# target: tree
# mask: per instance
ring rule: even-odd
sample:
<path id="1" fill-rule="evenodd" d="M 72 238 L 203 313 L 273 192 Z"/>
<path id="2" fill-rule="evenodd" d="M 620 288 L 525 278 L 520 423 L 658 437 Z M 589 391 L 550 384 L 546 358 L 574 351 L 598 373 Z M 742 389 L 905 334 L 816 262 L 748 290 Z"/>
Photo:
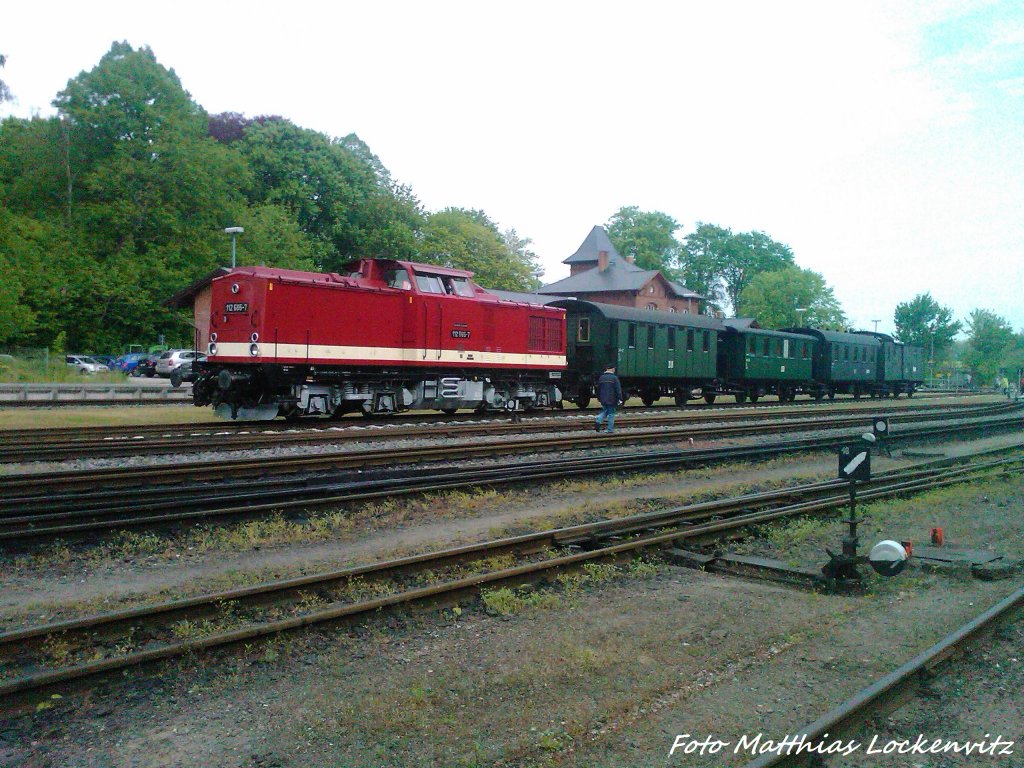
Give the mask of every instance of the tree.
<path id="1" fill-rule="evenodd" d="M 961 359 L 963 363 L 971 369 L 978 383 L 987 383 L 993 381 L 1000 370 L 1011 364 L 1011 360 L 1017 340 L 1011 325 L 1002 317 L 988 310 L 975 309 L 966 322 L 968 337 L 967 344 Z"/>
<path id="2" fill-rule="evenodd" d="M 682 277 L 690 288 L 707 296 L 712 304 L 723 309 L 730 307 L 735 311 L 740 293 L 755 276 L 761 273 L 778 271 L 794 264 L 794 256 L 789 246 L 774 240 L 764 233 L 757 231 L 735 234 L 729 229 L 699 222 L 696 231 L 684 239 L 684 253 L 681 266 Z"/>
<path id="3" fill-rule="evenodd" d="M 963 328 L 962 323 L 953 319 L 952 309 L 939 305 L 928 292 L 915 296 L 911 301 L 898 304 L 894 312 L 895 338 L 904 343 L 920 346 L 927 350 L 932 359 L 942 359 L 944 353 L 951 348 L 955 337 Z"/>
<path id="4" fill-rule="evenodd" d="M 737 306 L 737 315 L 757 318 L 762 327 L 775 328 L 802 325 L 823 328 L 835 328 L 845 326 L 846 318 L 837 299 L 821 274 L 794 266 L 790 266 L 781 270 L 761 273 L 752 278 L 740 294 Z M 806 309 L 805 313 L 797 314 L 796 308 Z"/>
<path id="5" fill-rule="evenodd" d="M 620 208 L 607 222 L 606 229 L 613 244 L 622 256 L 633 259 L 637 266 L 649 270 L 660 270 L 670 279 L 677 277 L 680 245 L 673 235 L 682 226 L 667 214 L 657 211 L 645 212 L 634 206 Z"/>
<path id="6" fill-rule="evenodd" d="M 245 209 L 238 217 L 238 222 L 245 230 L 244 235 L 238 241 L 238 259 L 240 264 L 270 266 L 311 271 L 324 259 L 324 253 L 318 253 L 314 241 L 305 234 L 285 207 L 271 203 L 264 203 Z"/>
<path id="7" fill-rule="evenodd" d="M 9 88 L 3 80 L 0 80 L 0 104 L 6 101 L 13 101 L 13 96 Z M 4 54 L 0 54 L 0 68 L 4 67 L 6 63 L 6 57 Z"/>
<path id="8" fill-rule="evenodd" d="M 483 211 L 449 208 L 429 216 L 424 231 L 420 260 L 448 267 L 473 271 L 475 282 L 485 287 L 495 289 L 528 291 L 540 286 L 537 277 L 539 269 L 528 251 L 514 250 Z M 529 243 L 513 235 L 512 244 Z"/>
<path id="9" fill-rule="evenodd" d="M 365 145 L 352 135 L 338 142 L 318 132 L 301 128 L 286 120 L 270 119 L 248 125 L 239 146 L 254 173 L 255 183 L 250 193 L 250 203 L 274 203 L 286 207 L 323 255 L 321 268 L 333 271 L 352 258 L 369 257 L 415 258 L 417 250 L 417 234 L 423 223 L 423 213 L 411 191 L 390 181 L 390 177 Z"/>
<path id="10" fill-rule="evenodd" d="M 695 231 L 684 238 L 681 256 L 680 276 L 686 287 L 704 296 L 709 309 L 720 311 L 725 307 L 726 298 L 721 278 L 722 265 L 733 234 L 731 230 L 707 223 L 698 222 Z"/>

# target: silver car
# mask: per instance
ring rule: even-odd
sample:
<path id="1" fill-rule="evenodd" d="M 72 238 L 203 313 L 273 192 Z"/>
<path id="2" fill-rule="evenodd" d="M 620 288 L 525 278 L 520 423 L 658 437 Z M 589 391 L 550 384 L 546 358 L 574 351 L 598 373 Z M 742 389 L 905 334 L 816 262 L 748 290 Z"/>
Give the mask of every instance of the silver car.
<path id="1" fill-rule="evenodd" d="M 65 360 L 67 366 L 75 369 L 79 372 L 85 374 L 92 374 L 109 371 L 107 366 L 87 356 L 79 355 L 66 355 Z"/>
<path id="2" fill-rule="evenodd" d="M 197 352 L 190 350 L 177 350 L 173 349 L 164 352 L 157 361 L 155 367 L 156 374 L 162 377 L 169 378 L 172 372 L 181 366 L 186 363 L 190 364 L 200 356 Z"/>

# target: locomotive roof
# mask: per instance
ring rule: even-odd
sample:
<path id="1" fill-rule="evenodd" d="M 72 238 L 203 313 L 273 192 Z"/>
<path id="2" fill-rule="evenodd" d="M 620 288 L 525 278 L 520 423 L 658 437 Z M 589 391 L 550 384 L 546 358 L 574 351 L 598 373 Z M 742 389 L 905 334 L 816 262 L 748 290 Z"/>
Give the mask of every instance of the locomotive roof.
<path id="1" fill-rule="evenodd" d="M 725 326 L 720 320 L 709 316 L 684 313 L 675 313 L 657 310 L 646 310 L 569 298 L 552 302 L 550 306 L 600 313 L 607 319 L 687 327 L 709 328 L 718 331 L 724 330 Z"/>
<path id="2" fill-rule="evenodd" d="M 813 336 L 824 341 L 873 346 L 881 346 L 881 341 L 872 334 L 833 331 L 810 328 L 786 328 L 782 331 L 793 333 Z"/>

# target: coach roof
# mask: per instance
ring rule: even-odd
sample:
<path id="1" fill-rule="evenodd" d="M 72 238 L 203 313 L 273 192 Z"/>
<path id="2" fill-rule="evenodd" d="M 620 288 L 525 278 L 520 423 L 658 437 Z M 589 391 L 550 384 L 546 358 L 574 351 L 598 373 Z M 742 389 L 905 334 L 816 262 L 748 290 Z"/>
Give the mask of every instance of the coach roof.
<path id="1" fill-rule="evenodd" d="M 725 325 L 719 320 L 713 317 L 684 313 L 676 313 L 657 310 L 646 310 L 568 298 L 553 302 L 549 306 L 561 307 L 570 310 L 574 309 L 583 312 L 596 312 L 611 320 L 622 320 L 632 322 L 688 327 L 706 328 L 721 331 L 725 329 Z"/>

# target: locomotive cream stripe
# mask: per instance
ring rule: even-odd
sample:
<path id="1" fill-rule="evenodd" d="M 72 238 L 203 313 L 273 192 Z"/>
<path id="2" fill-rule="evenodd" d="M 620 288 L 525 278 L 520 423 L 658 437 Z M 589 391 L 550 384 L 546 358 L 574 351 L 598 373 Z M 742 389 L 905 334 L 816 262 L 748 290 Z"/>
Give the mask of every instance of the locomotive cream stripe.
<path id="1" fill-rule="evenodd" d="M 208 357 L 212 361 L 228 358 L 243 358 L 248 362 L 265 361 L 305 363 L 310 360 L 327 360 L 341 362 L 353 360 L 382 363 L 398 363 L 427 365 L 440 363 L 449 364 L 462 364 L 466 363 L 555 368 L 565 367 L 567 363 L 565 355 L 446 350 L 313 345 L 258 342 L 259 354 L 255 356 L 250 355 L 250 343 L 216 342 L 217 353 Z"/>

